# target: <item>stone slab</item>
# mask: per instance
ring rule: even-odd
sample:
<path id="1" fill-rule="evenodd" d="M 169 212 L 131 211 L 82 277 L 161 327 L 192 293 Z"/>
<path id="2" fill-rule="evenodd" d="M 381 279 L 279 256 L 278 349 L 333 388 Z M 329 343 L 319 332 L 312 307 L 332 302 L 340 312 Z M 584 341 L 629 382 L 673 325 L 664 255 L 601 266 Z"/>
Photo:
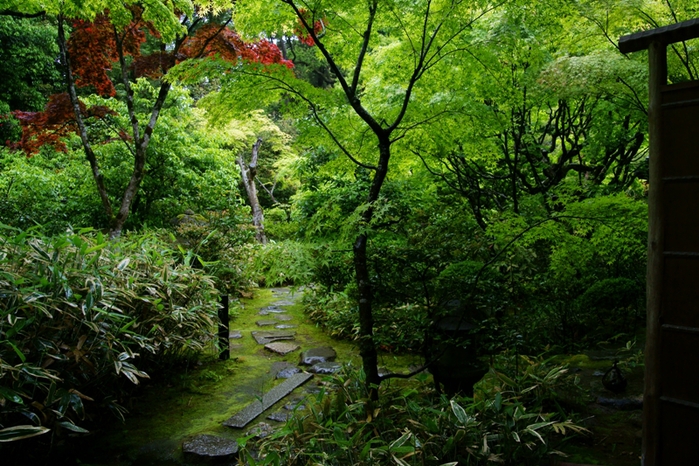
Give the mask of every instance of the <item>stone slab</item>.
<path id="1" fill-rule="evenodd" d="M 340 371 L 342 367 L 341 363 L 333 362 L 321 362 L 312 366 L 309 370 L 311 372 L 322 375 L 327 375 L 336 373 Z"/>
<path id="2" fill-rule="evenodd" d="M 275 320 L 258 320 L 260 321 L 256 321 L 256 325 L 260 327 L 268 326 L 272 326 L 277 324 L 277 321 Z"/>
<path id="3" fill-rule="evenodd" d="M 207 434 L 202 434 L 183 443 L 183 454 L 208 459 L 232 459 L 237 455 L 239 447 L 237 441 L 233 439 L 229 439 Z"/>
<path id="4" fill-rule="evenodd" d="M 276 331 L 251 331 L 253 337 L 257 342 L 259 344 L 264 345 L 275 341 L 286 340 L 294 340 L 296 332 L 290 331 L 274 330 Z"/>
<path id="5" fill-rule="evenodd" d="M 238 330 L 234 330 L 229 332 L 229 339 L 238 339 L 242 338 L 242 332 Z"/>
<path id="6" fill-rule="evenodd" d="M 287 367 L 282 369 L 278 371 L 275 377 L 278 379 L 281 378 L 289 378 L 295 374 L 299 373 L 302 371 L 300 369 L 294 366 L 290 366 L 292 367 Z"/>
<path id="7" fill-rule="evenodd" d="M 278 301 L 273 305 L 275 306 L 282 307 L 287 306 L 291 306 L 295 304 L 294 302 L 287 300 L 280 300 L 282 301 Z"/>
<path id="8" fill-rule="evenodd" d="M 294 375 L 265 393 L 260 401 L 258 398 L 227 420 L 223 422 L 224 426 L 239 428 L 243 428 L 250 422 L 277 402 L 288 395 L 295 389 L 309 380 L 314 375 L 303 372 Z"/>
<path id="9" fill-rule="evenodd" d="M 319 347 L 310 349 L 301 353 L 299 365 L 305 365 L 312 366 L 318 363 L 334 361 L 337 355 L 334 349 L 330 347 Z"/>
<path id="10" fill-rule="evenodd" d="M 300 348 L 299 344 L 286 342 L 280 341 L 282 342 L 273 342 L 266 345 L 265 344 L 265 348 L 273 352 L 278 354 L 285 355 L 291 352 L 298 350 Z"/>
<path id="11" fill-rule="evenodd" d="M 291 416 L 291 414 L 287 412 L 275 412 L 266 417 L 268 418 L 267 419 L 278 422 L 286 422 Z"/>
<path id="12" fill-rule="evenodd" d="M 279 324 L 274 326 L 277 329 L 288 329 L 295 328 L 298 326 L 291 324 Z"/>
<path id="13" fill-rule="evenodd" d="M 261 310 L 258 314 L 264 315 L 263 312 L 268 313 L 277 314 L 286 312 L 285 310 L 275 305 L 273 305 L 261 309 Z"/>
<path id="14" fill-rule="evenodd" d="M 293 317 L 285 314 L 278 314 L 274 316 L 275 319 L 279 321 L 289 321 L 293 319 Z"/>

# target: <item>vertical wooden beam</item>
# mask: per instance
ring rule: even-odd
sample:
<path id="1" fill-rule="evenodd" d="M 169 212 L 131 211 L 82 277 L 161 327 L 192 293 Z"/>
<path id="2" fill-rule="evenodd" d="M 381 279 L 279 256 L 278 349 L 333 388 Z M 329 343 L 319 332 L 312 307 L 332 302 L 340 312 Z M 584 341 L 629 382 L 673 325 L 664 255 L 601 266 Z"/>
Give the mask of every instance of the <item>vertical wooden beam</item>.
<path id="1" fill-rule="evenodd" d="M 653 41 L 649 48 L 649 163 L 649 224 L 647 278 L 647 335 L 645 351 L 645 378 L 643 428 L 643 451 L 642 462 L 643 466 L 660 466 L 659 459 L 660 398 L 659 361 L 661 301 L 662 291 L 664 234 L 663 229 L 663 196 L 661 140 L 662 100 L 662 88 L 667 82 L 667 66 L 666 45 L 659 41 Z"/>
<path id="2" fill-rule="evenodd" d="M 219 321 L 218 331 L 219 343 L 219 351 L 220 349 L 219 358 L 221 360 L 228 360 L 230 356 L 229 329 L 229 295 L 221 295 L 221 304 L 218 311 Z"/>

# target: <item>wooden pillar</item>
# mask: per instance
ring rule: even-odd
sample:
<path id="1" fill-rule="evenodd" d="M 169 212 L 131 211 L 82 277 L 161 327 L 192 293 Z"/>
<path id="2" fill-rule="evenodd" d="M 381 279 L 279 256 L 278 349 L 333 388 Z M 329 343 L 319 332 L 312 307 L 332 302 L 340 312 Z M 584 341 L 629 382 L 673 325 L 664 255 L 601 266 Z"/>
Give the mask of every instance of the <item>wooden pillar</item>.
<path id="1" fill-rule="evenodd" d="M 649 224 L 647 278 L 647 334 L 645 352 L 645 378 L 643 428 L 643 450 L 642 462 L 643 466 L 658 466 L 660 426 L 659 409 L 660 386 L 659 373 L 660 322 L 663 273 L 663 247 L 664 243 L 663 218 L 661 154 L 662 88 L 667 82 L 667 66 L 666 45 L 659 41 L 653 41 L 649 48 L 649 158 Z"/>
<path id="2" fill-rule="evenodd" d="M 221 304 L 218 311 L 219 321 L 218 331 L 219 345 L 219 351 L 220 349 L 219 358 L 221 360 L 228 360 L 230 356 L 229 329 L 229 295 L 221 295 Z"/>

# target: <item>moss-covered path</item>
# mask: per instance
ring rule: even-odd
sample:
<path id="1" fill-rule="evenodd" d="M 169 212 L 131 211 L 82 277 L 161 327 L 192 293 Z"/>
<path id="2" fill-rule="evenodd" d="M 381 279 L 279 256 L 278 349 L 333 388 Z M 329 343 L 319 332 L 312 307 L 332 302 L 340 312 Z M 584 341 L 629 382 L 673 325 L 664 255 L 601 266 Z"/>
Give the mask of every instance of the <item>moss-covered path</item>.
<path id="1" fill-rule="evenodd" d="M 333 340 L 306 318 L 300 303 L 300 293 L 293 293 L 285 288 L 255 290 L 255 299 L 246 299 L 231 308 L 231 335 L 231 360 L 205 363 L 188 373 L 178 374 L 168 386 L 154 383 L 144 388 L 144 395 L 134 402 L 125 424 L 96 434 L 91 448 L 80 458 L 84 464 L 101 465 L 170 465 L 189 464 L 182 452 L 183 442 L 201 434 L 210 434 L 224 438 L 235 439 L 243 436 L 261 421 L 277 426 L 279 422 L 266 419 L 267 415 L 281 410 L 291 400 L 297 400 L 319 383 L 322 377 L 316 377 L 273 406 L 243 429 L 225 427 L 222 423 L 285 379 L 274 379 L 278 371 L 284 364 L 297 366 L 301 351 L 316 347 L 331 346 L 337 353 L 337 362 L 358 362 L 358 355 L 351 342 Z M 296 332 L 293 342 L 299 345 L 299 349 L 283 355 L 272 352 L 253 339 L 252 331 L 281 330 Z"/>

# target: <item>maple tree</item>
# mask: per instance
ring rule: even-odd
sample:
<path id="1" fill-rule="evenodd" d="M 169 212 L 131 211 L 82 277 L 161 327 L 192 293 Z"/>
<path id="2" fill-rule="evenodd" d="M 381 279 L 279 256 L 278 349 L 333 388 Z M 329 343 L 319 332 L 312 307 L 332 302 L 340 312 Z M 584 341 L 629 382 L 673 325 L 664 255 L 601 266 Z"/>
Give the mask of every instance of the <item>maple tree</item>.
<path id="1" fill-rule="evenodd" d="M 173 32 L 160 30 L 155 19 L 152 4 L 131 4 L 117 12 L 105 10 L 91 18 L 72 18 L 60 10 L 57 15 L 60 60 L 65 66 L 66 93 L 53 96 L 43 112 L 14 112 L 22 127 L 22 138 L 16 146 L 32 156 L 42 145 L 51 144 L 59 150 L 65 150 L 64 137 L 72 133 L 78 134 L 91 169 L 109 225 L 111 238 L 120 235 L 144 176 L 148 149 L 161 111 L 173 84 L 165 78 L 171 67 L 186 60 L 216 56 L 230 62 L 245 61 L 265 65 L 278 64 L 288 67 L 293 66 L 273 43 L 264 39 L 247 42 L 229 27 L 231 18 L 217 23 L 206 10 L 192 9 L 187 15 L 171 7 L 168 11 L 180 27 Z M 89 130 L 92 121 L 105 119 L 112 111 L 102 106 L 87 107 L 78 96 L 78 88 L 91 91 L 103 97 L 120 98 L 125 100 L 130 128 L 111 128 L 113 134 L 108 140 L 117 139 L 124 143 L 133 158 L 133 169 L 129 180 L 115 205 L 107 189 Z M 157 97 L 150 103 L 147 122 L 138 120 L 132 83 L 141 77 L 158 81 Z M 152 42 L 158 44 L 155 52 L 143 53 L 147 49 L 153 49 Z M 70 37 L 66 33 L 66 23 L 71 26 Z M 118 86 L 124 91 L 117 93 Z"/>

